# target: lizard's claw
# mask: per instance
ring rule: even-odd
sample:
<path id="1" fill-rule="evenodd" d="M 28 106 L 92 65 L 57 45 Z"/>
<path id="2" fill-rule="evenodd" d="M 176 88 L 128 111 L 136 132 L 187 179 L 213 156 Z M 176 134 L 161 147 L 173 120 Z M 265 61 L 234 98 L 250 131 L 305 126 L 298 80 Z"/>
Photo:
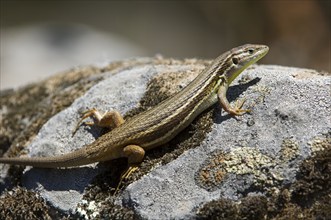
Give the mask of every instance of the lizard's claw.
<path id="1" fill-rule="evenodd" d="M 120 180 L 115 190 L 114 195 L 116 195 L 119 191 L 122 184 L 123 180 L 128 178 L 131 174 L 137 170 L 138 170 L 138 166 L 136 165 L 132 165 L 128 167 L 121 175 Z"/>
<path id="2" fill-rule="evenodd" d="M 248 112 L 252 112 L 251 111 L 250 109 L 242 109 L 242 107 L 246 101 L 245 97 L 244 99 L 240 100 L 236 100 L 234 107 L 229 110 L 229 112 L 231 115 L 240 116 Z"/>
<path id="3" fill-rule="evenodd" d="M 94 107 L 93 109 L 88 110 L 82 113 L 82 117 L 81 118 L 78 122 L 72 134 L 73 137 L 74 135 L 75 134 L 82 123 L 84 119 L 85 120 L 87 118 L 95 115 L 97 111 Z M 96 123 L 92 122 L 86 122 L 83 124 L 89 125 L 87 126 L 92 126 Z"/>

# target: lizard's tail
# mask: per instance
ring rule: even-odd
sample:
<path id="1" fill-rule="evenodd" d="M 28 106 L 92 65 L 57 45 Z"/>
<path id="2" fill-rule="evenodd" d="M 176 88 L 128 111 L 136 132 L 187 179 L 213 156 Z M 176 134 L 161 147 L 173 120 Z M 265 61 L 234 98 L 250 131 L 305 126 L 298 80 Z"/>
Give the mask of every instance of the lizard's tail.
<path id="1" fill-rule="evenodd" d="M 88 156 L 85 149 L 81 149 L 70 153 L 62 155 L 49 157 L 34 157 L 28 158 L 30 157 L 4 158 L 0 158 L 0 163 L 7 164 L 38 167 L 45 168 L 69 167 L 72 167 L 84 165 L 92 163 L 97 161 L 94 161 L 90 158 Z"/>

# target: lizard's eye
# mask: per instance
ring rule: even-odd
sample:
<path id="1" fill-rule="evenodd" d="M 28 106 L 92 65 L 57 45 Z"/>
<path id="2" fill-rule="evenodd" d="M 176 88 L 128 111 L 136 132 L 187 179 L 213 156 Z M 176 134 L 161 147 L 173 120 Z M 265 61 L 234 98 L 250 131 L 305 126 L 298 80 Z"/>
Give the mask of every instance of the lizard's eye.
<path id="1" fill-rule="evenodd" d="M 251 56 L 254 52 L 254 49 L 249 49 L 248 52 Z"/>
<path id="2" fill-rule="evenodd" d="M 238 58 L 234 57 L 232 59 L 233 64 L 237 65 L 239 62 Z"/>

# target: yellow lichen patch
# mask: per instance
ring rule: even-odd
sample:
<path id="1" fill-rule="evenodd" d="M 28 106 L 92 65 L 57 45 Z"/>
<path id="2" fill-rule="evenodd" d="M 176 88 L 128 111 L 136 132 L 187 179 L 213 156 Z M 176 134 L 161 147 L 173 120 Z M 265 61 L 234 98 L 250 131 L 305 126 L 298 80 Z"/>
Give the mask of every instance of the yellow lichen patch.
<path id="1" fill-rule="evenodd" d="M 281 146 L 280 155 L 280 159 L 285 161 L 289 161 L 295 159 L 299 154 L 299 145 L 296 140 L 292 139 L 284 139 Z"/>
<path id="2" fill-rule="evenodd" d="M 228 159 L 224 162 L 224 167 L 227 172 L 235 173 L 240 175 L 245 174 L 252 174 L 259 175 L 261 171 L 259 170 L 263 166 L 269 166 L 272 162 L 272 158 L 262 154 L 258 149 L 246 147 L 242 147 L 244 148 L 237 148 L 232 151 L 227 155 Z"/>
<path id="3" fill-rule="evenodd" d="M 309 140 L 308 144 L 310 147 L 312 154 L 312 156 L 315 156 L 318 152 L 326 150 L 328 148 L 330 148 L 331 143 L 331 139 L 330 135 L 325 135 L 327 136 L 318 136 L 314 138 L 310 141 Z"/>
<path id="4" fill-rule="evenodd" d="M 269 178 L 263 172 L 263 168 L 272 166 L 275 164 L 274 160 L 270 157 L 261 153 L 258 149 L 255 148 L 245 147 L 234 149 L 228 153 L 218 152 L 213 154 L 207 159 L 198 172 L 196 176 L 196 181 L 201 187 L 211 191 L 216 189 L 226 177 L 227 174 L 231 173 L 239 175 L 252 174 L 256 182 L 265 182 L 270 183 Z"/>

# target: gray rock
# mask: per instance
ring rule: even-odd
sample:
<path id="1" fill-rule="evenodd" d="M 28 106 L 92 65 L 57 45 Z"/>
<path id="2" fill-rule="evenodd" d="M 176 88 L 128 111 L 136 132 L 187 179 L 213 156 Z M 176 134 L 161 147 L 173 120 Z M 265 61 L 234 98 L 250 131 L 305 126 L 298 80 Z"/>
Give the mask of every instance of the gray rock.
<path id="1" fill-rule="evenodd" d="M 189 219 L 193 217 L 197 208 L 202 204 L 222 197 L 233 200 L 237 200 L 245 196 L 250 188 L 261 188 L 267 184 L 268 188 L 263 191 L 264 195 L 274 187 L 294 182 L 299 164 L 314 152 L 309 142 L 329 132 L 331 128 L 330 97 L 330 91 L 331 77 L 319 76 L 312 70 L 274 66 L 258 66 L 243 73 L 243 77 L 248 76 L 252 79 L 258 78 L 259 80 L 256 84 L 251 86 L 241 95 L 247 99 L 247 104 L 253 106 L 251 114 L 242 115 L 239 120 L 223 117 L 219 111 L 215 118 L 213 128 L 199 147 L 185 152 L 177 159 L 164 166 L 158 167 L 139 180 L 128 186 L 122 197 L 123 204 L 133 207 L 140 217 L 147 219 Z M 253 189 L 250 193 L 255 193 Z"/>
<path id="2" fill-rule="evenodd" d="M 251 113 L 235 118 L 229 116 L 216 107 L 211 130 L 198 147 L 186 151 L 178 157 L 165 165 L 155 164 L 152 171 L 127 187 L 117 199 L 115 204 L 132 209 L 139 217 L 147 219 L 189 219 L 196 216 L 197 211 L 207 202 L 223 198 L 236 201 L 249 195 L 268 195 L 274 190 L 296 181 L 299 167 L 303 160 L 324 150 L 326 145 L 320 144 L 331 130 L 330 95 L 331 76 L 320 76 L 315 70 L 265 65 L 255 65 L 242 73 L 229 89 L 235 99 L 247 98 L 244 108 L 251 108 Z M 158 79 L 160 84 L 159 92 L 173 94 L 189 83 L 204 67 L 205 63 L 189 60 L 182 63 L 175 61 L 162 62 L 145 60 L 144 64 L 118 70 L 98 73 L 104 79 L 92 87 L 82 96 L 74 101 L 71 105 L 49 119 L 44 125 L 28 147 L 28 157 L 57 155 L 73 151 L 93 141 L 102 134 L 100 129 L 81 126 L 73 137 L 72 133 L 82 112 L 93 107 L 105 112 L 114 108 L 123 114 L 140 106 L 139 102 L 145 93 L 149 82 L 153 79 Z M 25 169 L 22 180 L 24 187 L 37 192 L 53 206 L 61 210 L 74 212 L 82 200 L 86 188 L 95 176 L 105 171 L 104 167 L 93 164 L 77 168 L 65 169 L 49 169 L 29 168 Z M 98 216 L 105 201 L 90 201 L 93 217 Z M 7 175 L 3 168 L 1 174 L 2 178 Z M 80 213 L 87 214 L 79 208 Z"/>

